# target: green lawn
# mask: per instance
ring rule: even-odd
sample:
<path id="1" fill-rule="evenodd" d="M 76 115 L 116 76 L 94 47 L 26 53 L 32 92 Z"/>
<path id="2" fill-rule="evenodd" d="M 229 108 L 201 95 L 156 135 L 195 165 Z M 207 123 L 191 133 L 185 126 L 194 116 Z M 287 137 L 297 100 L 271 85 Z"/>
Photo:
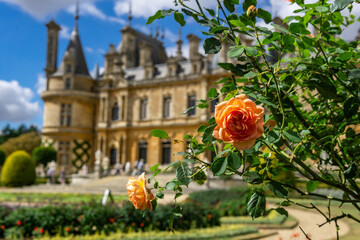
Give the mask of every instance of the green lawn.
<path id="1" fill-rule="evenodd" d="M 102 200 L 103 195 L 97 194 L 87 194 L 65 193 L 24 193 L 4 192 L 0 192 L 0 202 L 20 202 L 43 203 L 74 203 L 89 202 L 96 201 L 98 202 Z M 127 195 L 113 195 L 114 201 L 116 202 L 120 202 L 129 198 Z"/>

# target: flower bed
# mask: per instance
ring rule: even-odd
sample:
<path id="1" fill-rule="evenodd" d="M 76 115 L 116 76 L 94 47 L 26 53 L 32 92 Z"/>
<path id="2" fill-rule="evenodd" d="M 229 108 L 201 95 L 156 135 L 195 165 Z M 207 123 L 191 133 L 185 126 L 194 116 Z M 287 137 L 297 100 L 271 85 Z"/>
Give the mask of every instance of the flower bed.
<path id="1" fill-rule="evenodd" d="M 124 232 L 136 232 L 156 230 L 168 230 L 172 207 L 168 205 L 160 206 L 153 212 L 136 210 L 131 204 L 126 202 L 122 207 L 114 206 L 103 206 L 99 204 L 78 205 L 49 206 L 34 208 L 23 208 L 11 209 L 4 207 L 0 207 L 0 238 L 5 236 L 6 239 L 13 239 L 22 236 L 29 237 L 46 234 L 50 236 L 58 235 L 62 236 L 71 235 L 90 235 L 98 233 L 102 233 L 106 235 L 119 231 Z M 183 216 L 174 218 L 174 229 L 185 230 L 195 228 L 205 228 L 220 225 L 220 216 L 217 211 L 210 206 L 190 202 L 182 205 L 183 209 Z"/>

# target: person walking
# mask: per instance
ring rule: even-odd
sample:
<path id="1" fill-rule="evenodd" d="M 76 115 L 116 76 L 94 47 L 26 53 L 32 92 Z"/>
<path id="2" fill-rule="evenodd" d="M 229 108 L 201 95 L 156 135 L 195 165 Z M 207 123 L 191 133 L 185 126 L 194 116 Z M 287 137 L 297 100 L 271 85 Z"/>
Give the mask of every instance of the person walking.
<path id="1" fill-rule="evenodd" d="M 141 175 L 143 171 L 144 165 L 144 161 L 142 158 L 138 164 L 137 171 L 138 169 L 137 175 Z"/>

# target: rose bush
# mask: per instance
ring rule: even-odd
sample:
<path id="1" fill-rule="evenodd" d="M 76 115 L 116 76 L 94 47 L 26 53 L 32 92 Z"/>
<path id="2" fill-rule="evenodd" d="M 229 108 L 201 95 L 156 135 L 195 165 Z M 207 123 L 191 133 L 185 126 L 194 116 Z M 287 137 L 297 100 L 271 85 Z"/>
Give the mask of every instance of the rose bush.
<path id="1" fill-rule="evenodd" d="M 157 197 L 163 197 L 162 190 L 175 190 L 175 199 L 182 194 L 182 188 L 189 185 L 191 181 L 203 184 L 208 180 L 205 171 L 211 170 L 214 176 L 237 175 L 253 186 L 247 197 L 247 211 L 253 219 L 265 214 L 266 198 L 264 189 L 268 189 L 280 199 L 275 210 L 282 214 L 287 215 L 285 207 L 295 203 L 288 191 L 293 191 L 302 196 L 318 198 L 328 201 L 329 210 L 335 200 L 341 206 L 349 203 L 360 212 L 360 189 L 358 185 L 360 157 L 358 153 L 360 146 L 360 96 L 360 62 L 359 37 L 351 39 L 343 39 L 344 33 L 349 26 L 360 19 L 353 11 L 353 6 L 358 6 L 359 0 L 320 0 L 316 1 L 294 0 L 282 2 L 291 6 L 296 10 L 284 19 L 272 15 L 263 8 L 259 7 L 256 0 L 218 0 L 215 9 L 204 8 L 198 0 L 185 1 L 173 0 L 178 8 L 158 11 L 148 19 L 147 24 L 170 15 L 183 27 L 189 18 L 207 29 L 203 46 L 206 54 L 227 53 L 230 60 L 216 64 L 223 69 L 215 86 L 208 90 L 207 99 L 199 99 L 197 108 L 207 108 L 212 101 L 224 99 L 225 103 L 220 103 L 214 118 L 210 118 L 207 123 L 199 126 L 197 135 L 185 137 L 187 145 L 186 150 L 178 154 L 183 155 L 183 160 L 173 162 L 171 166 L 176 167 L 176 179 L 161 187 L 155 178 L 155 186 L 158 190 Z M 322 211 L 313 204 L 302 206 L 316 210 L 324 217 L 324 223 L 334 222 L 347 217 L 360 223 L 358 216 L 351 213 L 344 213 L 336 216 Z M 299 188 L 280 177 L 285 172 L 291 175 L 297 173 L 306 183 L 306 189 Z M 320 183 L 342 191 L 341 198 L 314 192 Z M 240 93 L 249 96 L 254 102 L 250 108 L 238 108 L 244 105 L 236 96 Z M 257 109 L 256 105 L 261 105 L 266 109 L 263 119 L 255 117 Z M 153 130 L 152 136 L 169 139 L 168 133 L 158 130 Z M 152 168 L 154 177 L 162 171 L 157 165 Z M 181 209 L 174 207 L 173 214 L 181 214 Z M 205 161 L 210 155 L 208 151 L 213 151 L 211 162 Z M 264 121 L 264 130 L 260 121 Z M 177 143 L 183 140 L 175 139 Z"/>

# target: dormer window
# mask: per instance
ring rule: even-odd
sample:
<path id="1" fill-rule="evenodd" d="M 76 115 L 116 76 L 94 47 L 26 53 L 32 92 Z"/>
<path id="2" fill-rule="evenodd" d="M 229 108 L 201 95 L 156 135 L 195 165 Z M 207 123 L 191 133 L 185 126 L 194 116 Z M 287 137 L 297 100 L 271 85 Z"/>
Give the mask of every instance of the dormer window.
<path id="1" fill-rule="evenodd" d="M 67 73 L 71 73 L 72 69 L 72 65 L 71 64 L 67 64 Z"/>
<path id="2" fill-rule="evenodd" d="M 65 83 L 65 89 L 67 90 L 71 89 L 71 79 L 70 78 L 66 78 Z"/>

